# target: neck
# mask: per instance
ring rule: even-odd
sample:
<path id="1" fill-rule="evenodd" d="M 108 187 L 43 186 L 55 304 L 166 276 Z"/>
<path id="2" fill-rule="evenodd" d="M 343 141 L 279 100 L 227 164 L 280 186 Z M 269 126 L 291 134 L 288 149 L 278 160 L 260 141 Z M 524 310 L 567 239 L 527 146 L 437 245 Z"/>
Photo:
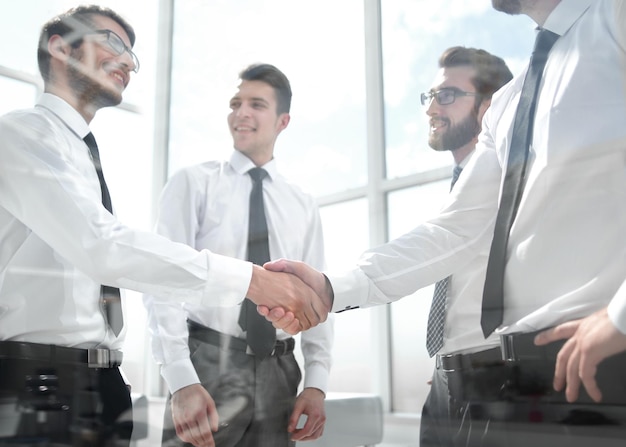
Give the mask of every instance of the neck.
<path id="1" fill-rule="evenodd" d="M 98 108 L 89 102 L 83 101 L 75 95 L 71 89 L 66 89 L 56 84 L 49 84 L 45 86 L 45 92 L 59 97 L 69 104 L 83 117 L 88 124 L 92 121 Z"/>
<path id="2" fill-rule="evenodd" d="M 532 2 L 528 2 L 525 6 L 522 7 L 522 13 L 530 17 L 534 21 L 536 22 L 538 26 L 543 26 L 548 17 L 561 1 L 562 0 L 536 0 Z"/>
<path id="3" fill-rule="evenodd" d="M 462 162 L 475 148 L 476 141 L 472 141 L 471 143 L 455 150 L 450 152 L 454 159 L 455 164 L 458 165 L 462 163 Z"/>

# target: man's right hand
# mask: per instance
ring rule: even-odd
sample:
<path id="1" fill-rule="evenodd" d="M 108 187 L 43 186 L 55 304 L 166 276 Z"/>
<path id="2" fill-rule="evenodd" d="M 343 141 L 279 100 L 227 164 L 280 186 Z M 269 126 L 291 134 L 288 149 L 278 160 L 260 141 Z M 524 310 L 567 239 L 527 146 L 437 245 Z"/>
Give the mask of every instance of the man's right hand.
<path id="1" fill-rule="evenodd" d="M 288 273 L 287 278 L 291 278 L 294 289 L 284 290 L 294 294 L 293 299 L 301 301 L 296 305 L 288 305 L 289 301 L 280 301 L 275 305 L 268 305 L 264 303 L 257 303 L 259 312 L 272 322 L 275 327 L 293 335 L 301 331 L 306 330 L 326 320 L 332 306 L 332 288 L 323 274 L 302 262 L 282 259 L 264 264 L 265 271 L 272 271 L 271 275 Z"/>
<path id="2" fill-rule="evenodd" d="M 177 435 L 182 441 L 193 444 L 196 447 L 215 447 L 215 444 L 212 433 L 218 429 L 218 415 L 215 402 L 206 390 L 199 384 L 192 384 L 177 391 L 172 395 L 171 402 L 172 417 Z"/>

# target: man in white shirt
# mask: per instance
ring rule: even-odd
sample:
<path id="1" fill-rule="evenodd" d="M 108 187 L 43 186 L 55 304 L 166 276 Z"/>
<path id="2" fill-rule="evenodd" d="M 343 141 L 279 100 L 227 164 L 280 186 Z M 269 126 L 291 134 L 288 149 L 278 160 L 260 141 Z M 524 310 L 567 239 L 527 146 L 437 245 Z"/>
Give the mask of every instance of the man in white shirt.
<path id="1" fill-rule="evenodd" d="M 322 434 L 325 420 L 324 401 L 331 361 L 332 323 L 328 321 L 302 334 L 300 338 L 305 370 L 303 391 L 295 398 L 301 374 L 293 352 L 295 340 L 282 331 L 276 331 L 269 322 L 262 320 L 276 336 L 277 341 L 272 354 L 261 356 L 246 341 L 246 333 L 240 323 L 240 307 L 208 308 L 192 304 L 163 303 L 148 294 L 145 298 L 153 340 L 153 352 L 171 394 L 165 412 L 162 446 L 209 445 L 286 447 L 295 445 L 295 441 L 314 440 Z M 230 102 L 229 127 L 233 140 L 234 150 L 229 161 L 211 161 L 181 170 L 170 179 L 162 194 L 157 229 L 159 234 L 192 247 L 243 259 L 249 256 L 249 203 L 252 187 L 251 170 L 263 169 L 267 174 L 263 182 L 263 199 L 268 229 L 269 254 L 271 258 L 296 258 L 323 269 L 324 263 L 322 229 L 318 208 L 314 200 L 279 174 L 274 156 L 274 142 L 290 121 L 291 88 L 287 77 L 273 65 L 255 63 L 239 73 L 241 82 Z M 297 430 L 296 425 L 301 415 L 307 415 L 306 423 Z"/>
<path id="2" fill-rule="evenodd" d="M 465 401 L 459 393 L 461 377 L 459 371 L 466 356 L 485 362 L 492 362 L 500 360 L 499 339 L 494 333 L 486 341 L 480 329 L 481 300 L 487 262 L 488 250 L 484 249 L 471 263 L 436 285 L 428 325 L 427 348 L 431 356 L 436 355 L 436 367 L 433 373 L 431 388 L 423 407 L 420 423 L 420 447 L 454 446 L 467 432 L 464 422 Z M 483 117 L 490 104 L 493 94 L 512 78 L 512 74 L 502 59 L 483 50 L 458 46 L 446 49 L 439 59 L 439 70 L 430 90 L 421 96 L 430 123 L 429 146 L 438 151 L 449 151 L 455 163 L 452 185 L 462 176 L 462 170 L 469 162 L 474 152 Z M 441 293 L 443 326 L 438 328 L 437 303 Z"/>
<path id="3" fill-rule="evenodd" d="M 626 419 L 620 412 L 626 407 L 625 354 L 613 355 L 626 349 L 625 227 L 626 223 L 626 154 L 626 71 L 626 2 L 619 0 L 493 0 L 494 8 L 513 14 L 525 13 L 539 25 L 559 36 L 547 57 L 533 120 L 534 128 L 519 207 L 508 238 L 504 275 L 504 315 L 496 331 L 502 336 L 503 351 L 510 364 L 514 380 L 503 384 L 503 396 L 495 413 L 481 415 L 487 423 L 497 417 L 542 424 L 540 429 L 553 431 L 550 445 L 572 445 L 590 433 L 623 442 L 624 429 L 604 426 Z M 335 311 L 390 302 L 460 270 L 492 241 L 515 114 L 524 81 L 524 72 L 496 94 L 485 116 L 477 149 L 440 215 L 393 241 L 364 254 L 357 269 L 342 275 L 329 275 L 327 279 L 297 263 L 280 262 L 269 267 L 295 272 L 316 288 Z M 580 319 L 538 338 L 541 343 L 560 337 L 571 337 L 555 362 L 561 345 L 555 342 L 540 348 L 533 343 L 535 332 Z M 295 332 L 297 318 L 276 308 L 270 315 L 278 326 Z M 508 441 L 529 445 L 538 439 L 548 441 L 530 430 Z M 485 424 L 492 434 L 495 424 Z M 605 341 L 608 345 L 591 353 Z M 556 392 L 551 392 L 553 374 Z M 567 379 L 566 393 L 561 392 Z M 585 390 L 579 388 L 582 379 Z"/>
<path id="4" fill-rule="evenodd" d="M 139 70 L 139 60 L 132 50 L 135 39 L 134 29 L 114 11 L 96 6 L 78 6 L 50 20 L 42 28 L 38 49 L 39 67 L 46 91 L 33 109 L 11 112 L 0 119 L 0 395 L 21 410 L 21 421 L 13 432 L 6 435 L 13 443 L 36 438 L 43 442 L 101 446 L 113 443 L 120 437 L 127 437 L 132 427 L 130 393 L 118 369 L 124 336 L 119 287 L 158 295 L 163 298 L 213 306 L 237 306 L 246 296 L 256 302 L 276 303 L 293 296 L 293 281 L 282 276 L 270 277 L 264 269 L 247 262 L 204 251 L 200 252 L 156 235 L 127 228 L 115 218 L 99 160 L 99 153 L 88 125 L 100 108 L 118 105 L 133 73 Z M 320 312 L 312 311 L 302 321 L 316 323 Z"/>

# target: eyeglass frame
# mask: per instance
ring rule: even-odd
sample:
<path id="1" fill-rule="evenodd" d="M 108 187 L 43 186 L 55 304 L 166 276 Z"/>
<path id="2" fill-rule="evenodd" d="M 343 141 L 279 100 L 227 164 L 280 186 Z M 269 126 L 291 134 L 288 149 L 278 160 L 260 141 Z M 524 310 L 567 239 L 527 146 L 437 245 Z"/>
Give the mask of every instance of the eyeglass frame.
<path id="1" fill-rule="evenodd" d="M 109 48 L 118 56 L 124 55 L 124 52 L 128 52 L 134 65 L 134 69 L 131 70 L 135 73 L 138 73 L 140 65 L 137 55 L 133 52 L 131 48 L 127 46 L 119 35 L 113 31 L 108 29 L 102 29 L 98 30 L 94 30 L 86 33 L 84 35 L 96 34 L 108 36 L 106 42 Z M 112 34 L 116 40 L 117 39 L 122 47 L 121 48 L 117 48 L 111 43 L 115 41 L 111 39 Z"/>
<path id="2" fill-rule="evenodd" d="M 455 87 L 445 87 L 438 90 L 421 93 L 420 98 L 421 104 L 425 106 L 429 105 L 434 98 L 439 105 L 449 105 L 455 102 L 457 97 L 471 96 L 478 97 L 483 96 L 477 92 L 469 92 L 463 91 Z M 453 92 L 452 96 L 452 100 L 449 102 L 442 103 L 439 98 L 441 92 L 449 92 Z"/>

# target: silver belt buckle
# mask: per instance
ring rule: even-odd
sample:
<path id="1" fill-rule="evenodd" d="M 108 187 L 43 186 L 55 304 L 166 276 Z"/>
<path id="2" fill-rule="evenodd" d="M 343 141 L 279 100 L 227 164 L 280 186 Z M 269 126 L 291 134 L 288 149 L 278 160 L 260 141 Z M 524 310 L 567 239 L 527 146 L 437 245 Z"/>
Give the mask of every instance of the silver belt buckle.
<path id="1" fill-rule="evenodd" d="M 500 336 L 500 342 L 501 346 L 502 358 L 505 362 L 513 362 L 517 360 L 517 358 L 514 347 L 513 340 L 513 335 L 508 334 Z"/>
<path id="2" fill-rule="evenodd" d="M 123 355 L 120 351 L 113 351 L 105 349 L 88 349 L 87 354 L 88 368 L 110 368 L 118 366 L 121 364 Z"/>

